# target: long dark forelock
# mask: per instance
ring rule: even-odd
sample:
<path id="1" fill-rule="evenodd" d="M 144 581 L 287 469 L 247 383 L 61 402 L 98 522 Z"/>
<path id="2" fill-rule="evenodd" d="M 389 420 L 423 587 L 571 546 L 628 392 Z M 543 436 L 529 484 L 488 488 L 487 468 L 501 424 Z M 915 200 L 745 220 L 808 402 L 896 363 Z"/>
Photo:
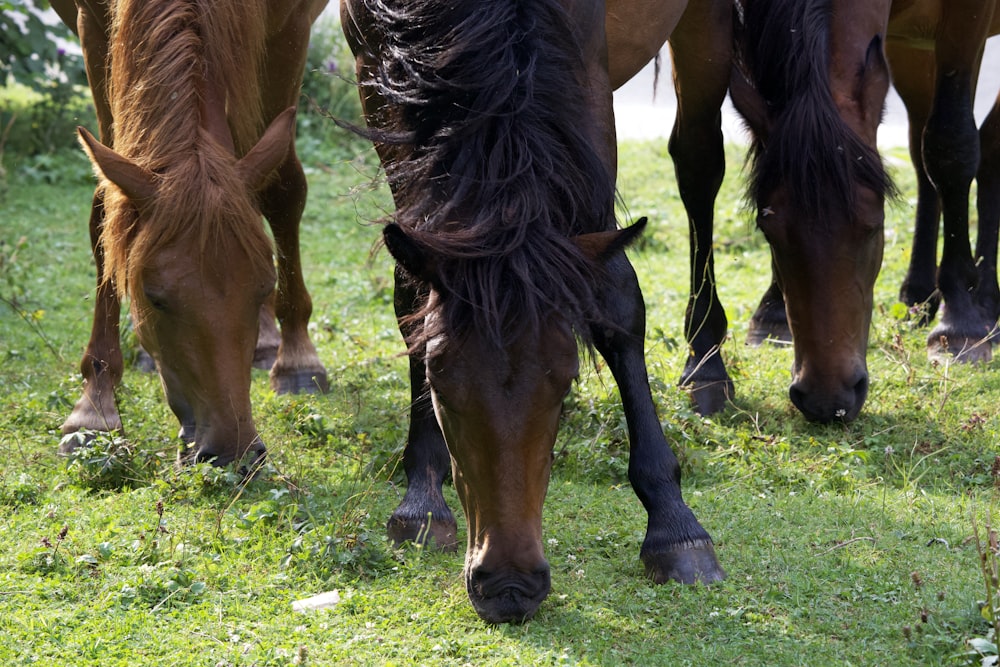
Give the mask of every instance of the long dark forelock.
<path id="1" fill-rule="evenodd" d="M 751 166 L 748 196 L 755 205 L 766 205 L 766 198 L 780 185 L 786 185 L 793 206 L 813 221 L 827 214 L 848 213 L 856 202 L 858 186 L 864 186 L 883 196 L 892 193 L 892 186 L 877 151 L 863 142 L 841 119 L 829 85 L 831 0 L 746 0 L 736 23 L 736 62 L 741 74 L 763 98 L 767 109 L 769 127 L 765 136 L 754 134 L 751 147 Z"/>
<path id="2" fill-rule="evenodd" d="M 583 335 L 596 312 L 594 292 L 597 271 L 571 240 L 577 234 L 613 228 L 613 179 L 585 131 L 594 120 L 583 90 L 582 52 L 569 19 L 556 0 L 496 0 L 444 3 L 427 0 L 363 0 L 381 28 L 377 79 L 367 82 L 394 107 L 402 126 L 383 128 L 377 139 L 405 144 L 413 152 L 407 160 L 385 166 L 397 200 L 396 221 L 434 255 L 441 296 L 438 323 L 453 336 L 471 328 L 490 337 L 500 346 L 521 328 L 536 327 L 554 312 L 564 317 Z"/>

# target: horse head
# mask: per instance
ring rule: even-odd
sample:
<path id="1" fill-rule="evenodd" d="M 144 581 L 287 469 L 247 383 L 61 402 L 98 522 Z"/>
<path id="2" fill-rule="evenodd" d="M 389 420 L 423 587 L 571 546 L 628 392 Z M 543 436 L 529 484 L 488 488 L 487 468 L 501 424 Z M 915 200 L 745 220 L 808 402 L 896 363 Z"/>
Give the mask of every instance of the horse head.
<path id="1" fill-rule="evenodd" d="M 789 396 L 796 407 L 811 421 L 854 420 L 869 391 L 866 356 L 875 282 L 881 265 L 883 247 L 884 199 L 893 190 L 877 152 L 876 133 L 890 77 L 883 50 L 887 12 L 871 7 L 829 12 L 823 3 L 791 3 L 787 9 L 748 2 L 739 34 L 736 65 L 731 82 L 732 99 L 753 133 L 750 203 L 756 210 L 756 223 L 770 244 L 774 279 L 783 294 L 795 352 Z"/>
<path id="2" fill-rule="evenodd" d="M 455 330 L 446 324 L 450 309 L 483 306 L 463 303 L 440 278 L 439 265 L 450 260 L 439 255 L 412 232 L 392 223 L 383 230 L 387 247 L 406 272 L 427 287 L 427 305 L 420 310 L 420 341 L 426 365 L 426 380 L 436 416 L 451 455 L 455 486 L 465 511 L 468 531 L 465 576 L 468 593 L 476 612 L 489 623 L 522 622 L 533 615 L 550 590 L 550 575 L 542 544 L 542 508 L 551 472 L 552 454 L 564 400 L 579 372 L 577 326 L 554 308 L 542 315 L 532 327 L 516 322 L 502 323 L 499 339 L 485 328 L 470 326 Z M 625 230 L 578 235 L 573 239 L 581 261 L 593 263 L 598 276 L 600 263 L 634 238 L 644 225 L 638 224 Z M 491 262 L 497 258 L 483 257 L 472 261 Z"/>
<path id="3" fill-rule="evenodd" d="M 187 161 L 176 162 L 158 173 L 102 144 L 81 127 L 81 141 L 105 185 L 106 226 L 101 238 L 108 269 L 107 275 L 121 295 L 131 297 L 131 312 L 139 341 L 155 360 L 170 407 L 181 423 L 181 437 L 194 448 L 190 455 L 196 460 L 212 460 L 221 465 L 243 458 L 248 452 L 258 457 L 264 450 L 251 414 L 249 390 L 261 306 L 274 289 L 276 279 L 270 242 L 263 229 L 255 198 L 291 145 L 295 111 L 291 108 L 277 117 L 252 149 L 241 160 L 206 134 L 202 136 L 200 149 Z"/>

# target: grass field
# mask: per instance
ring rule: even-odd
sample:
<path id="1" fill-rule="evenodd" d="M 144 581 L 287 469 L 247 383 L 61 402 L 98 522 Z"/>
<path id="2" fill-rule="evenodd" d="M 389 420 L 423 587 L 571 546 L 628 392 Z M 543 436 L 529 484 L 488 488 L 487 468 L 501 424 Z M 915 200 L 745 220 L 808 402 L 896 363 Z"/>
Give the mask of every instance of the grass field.
<path id="1" fill-rule="evenodd" d="M 648 301 L 647 361 L 663 426 L 684 464 L 684 496 L 712 535 L 729 579 L 713 587 L 654 586 L 644 578 L 638 554 L 646 519 L 627 482 L 625 426 L 610 373 L 586 365 L 578 387 L 568 398 L 545 515 L 546 552 L 552 566 L 553 592 L 532 622 L 496 628 L 481 623 L 466 599 L 459 555 L 388 546 L 382 529 L 405 483 L 397 466 L 406 428 L 406 365 L 392 313 L 391 263 L 386 253 L 369 254 L 380 230 L 371 223 L 391 208 L 371 151 L 355 143 L 307 156 L 311 190 L 303 227 L 305 274 L 315 303 L 313 336 L 330 374 L 331 392 L 322 396 L 275 396 L 263 372 L 256 372 L 252 391 L 256 420 L 272 457 L 264 475 L 244 489 L 228 471 L 201 466 L 178 470 L 172 466 L 178 427 L 164 402 L 156 377 L 129 370 L 118 395 L 126 433 L 68 464 L 56 455 L 59 425 L 79 394 L 78 362 L 90 328 L 94 272 L 85 230 L 92 185 L 83 158 L 63 155 L 28 170 L 8 161 L 7 191 L 0 204 L 0 594 L 0 665 L 120 665 L 563 664 L 602 665 L 890 665 L 976 664 L 966 640 L 985 639 L 990 627 L 980 610 L 987 596 L 975 537 L 996 514 L 1000 384 L 995 361 L 978 367 L 931 363 L 924 352 L 925 330 L 913 328 L 895 298 L 909 252 L 913 183 L 903 152 L 887 156 L 904 194 L 887 215 L 885 263 L 877 285 L 869 359 L 872 385 L 865 411 L 853 424 L 818 426 L 804 421 L 787 399 L 791 350 L 743 346 L 747 322 L 770 277 L 766 244 L 742 210 L 739 149 L 734 148 L 718 208 L 717 257 L 721 296 L 730 316 L 731 336 L 722 350 L 737 387 L 735 404 L 712 420 L 695 416 L 677 382 L 685 356 L 681 319 L 687 296 L 687 229 L 664 143 L 625 143 L 621 149 L 620 189 L 629 214 L 650 216 L 650 232 L 630 253 Z M 340 603 L 321 612 L 293 612 L 292 601 L 332 589 Z"/>

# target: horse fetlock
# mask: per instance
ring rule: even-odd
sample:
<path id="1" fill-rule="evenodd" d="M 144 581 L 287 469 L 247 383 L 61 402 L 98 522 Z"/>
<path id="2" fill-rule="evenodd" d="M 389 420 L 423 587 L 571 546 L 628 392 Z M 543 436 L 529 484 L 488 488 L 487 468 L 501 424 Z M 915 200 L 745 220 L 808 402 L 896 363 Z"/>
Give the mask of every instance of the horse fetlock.
<path id="1" fill-rule="evenodd" d="M 277 359 L 278 351 L 278 344 L 268 345 L 258 345 L 255 349 L 255 353 L 252 364 L 254 368 L 262 370 L 270 370 L 274 365 Z"/>

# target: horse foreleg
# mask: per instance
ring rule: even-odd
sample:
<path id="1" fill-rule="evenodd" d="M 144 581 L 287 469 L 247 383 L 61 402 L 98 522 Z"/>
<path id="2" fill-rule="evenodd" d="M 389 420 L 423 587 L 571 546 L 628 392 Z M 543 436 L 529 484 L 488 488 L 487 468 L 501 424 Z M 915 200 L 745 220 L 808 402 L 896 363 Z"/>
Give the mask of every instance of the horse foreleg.
<path id="1" fill-rule="evenodd" d="M 122 430 L 122 424 L 113 392 L 122 379 L 123 361 L 119 337 L 120 303 L 113 286 L 104 281 L 104 263 L 99 241 L 103 219 L 103 201 L 100 194 L 95 194 L 90 219 L 90 239 L 97 270 L 97 286 L 91 335 L 81 362 L 81 371 L 84 383 L 84 391 L 61 428 L 63 435 L 59 448 L 60 453 L 67 454 L 90 439 L 89 435 L 82 436 L 79 432 L 113 432 Z"/>
<path id="2" fill-rule="evenodd" d="M 935 65 L 932 52 L 889 41 L 886 48 L 894 85 L 906 109 L 908 120 L 909 152 L 916 177 L 918 193 L 912 249 L 908 268 L 900 289 L 899 298 L 905 305 L 919 309 L 918 321 L 922 324 L 929 323 L 936 315 L 941 299 L 936 283 L 938 237 L 941 213 L 939 196 L 925 169 L 923 153 L 923 135 L 931 110 L 933 95 Z"/>
<path id="3" fill-rule="evenodd" d="M 693 401 L 699 414 L 708 415 L 722 410 L 733 395 L 733 385 L 719 351 L 726 335 L 728 322 L 716 290 L 713 248 L 714 202 L 722 182 L 725 165 L 720 109 L 728 86 L 729 58 L 712 58 L 701 52 L 706 34 L 687 22 L 696 19 L 686 14 L 671 39 L 674 68 L 674 82 L 678 100 L 678 110 L 669 144 L 669 150 L 674 162 L 679 191 L 688 215 L 690 242 L 690 297 L 685 316 L 685 336 L 691 349 L 680 380 L 681 385 L 690 387 Z"/>
<path id="4" fill-rule="evenodd" d="M 767 342 L 792 343 L 792 336 L 788 322 L 783 293 L 778 285 L 772 267 L 772 278 L 771 283 L 762 297 L 749 323 L 746 344 L 755 347 Z"/>
<path id="5" fill-rule="evenodd" d="M 980 129 L 981 161 L 977 176 L 978 231 L 976 249 L 976 257 L 979 276 L 979 286 L 976 294 L 977 300 L 986 317 L 995 322 L 1000 316 L 1000 290 L 997 275 L 998 229 L 1000 225 L 1000 94 Z"/>
<path id="6" fill-rule="evenodd" d="M 307 185 L 302 167 L 293 150 L 278 170 L 277 176 L 261 195 L 261 208 L 271 227 L 275 240 L 277 255 L 278 278 L 275 312 L 281 327 L 281 340 L 270 375 L 272 388 L 279 393 L 312 392 L 326 392 L 329 387 L 326 371 L 308 334 L 308 324 L 312 311 L 312 303 L 303 279 L 299 246 L 299 226 L 306 199 Z"/>
<path id="7" fill-rule="evenodd" d="M 457 546 L 457 523 L 443 496 L 442 485 L 450 469 L 450 455 L 434 413 L 426 383 L 426 371 L 422 354 L 413 350 L 408 360 L 411 389 L 410 418 L 407 442 L 403 454 L 403 465 L 407 480 L 407 488 L 403 499 L 387 522 L 388 536 L 393 543 L 398 544 L 408 541 L 431 544 L 442 550 L 455 550 Z M 394 300 L 397 317 L 402 319 L 413 312 L 421 297 L 397 268 Z M 402 322 L 400 327 L 404 340 L 408 339 L 409 329 Z"/>
<path id="8" fill-rule="evenodd" d="M 645 311 L 641 292 L 633 269 L 623 253 L 609 262 L 608 271 L 613 280 L 602 299 L 604 321 L 612 325 L 594 324 L 592 330 L 595 346 L 607 362 L 618 385 L 629 432 L 630 452 L 628 475 L 633 488 L 648 514 L 647 530 L 640 554 L 648 575 L 659 584 L 671 579 L 685 583 L 718 581 L 726 576 L 717 560 L 712 540 L 683 500 L 680 485 L 680 465 L 666 440 L 653 404 L 644 357 Z"/>
<path id="9" fill-rule="evenodd" d="M 273 368 L 281 341 L 281 334 L 276 323 L 276 297 L 274 291 L 261 306 L 258 319 L 258 336 L 253 363 L 254 368 L 265 370 Z"/>
<path id="10" fill-rule="evenodd" d="M 983 345 L 992 326 L 975 302 L 973 294 L 977 284 L 978 277 L 969 239 L 969 198 L 971 183 L 978 169 L 980 156 L 979 136 L 972 111 L 973 84 L 975 70 L 973 62 L 957 63 L 956 47 L 949 39 L 938 43 L 937 60 L 937 78 L 933 105 L 924 134 L 923 157 L 927 174 L 936 187 L 942 203 L 944 242 L 937 282 L 944 304 L 939 323 L 928 336 L 928 349 L 931 356 L 949 352 L 961 361 L 982 361 L 991 358 L 990 345 Z"/>

